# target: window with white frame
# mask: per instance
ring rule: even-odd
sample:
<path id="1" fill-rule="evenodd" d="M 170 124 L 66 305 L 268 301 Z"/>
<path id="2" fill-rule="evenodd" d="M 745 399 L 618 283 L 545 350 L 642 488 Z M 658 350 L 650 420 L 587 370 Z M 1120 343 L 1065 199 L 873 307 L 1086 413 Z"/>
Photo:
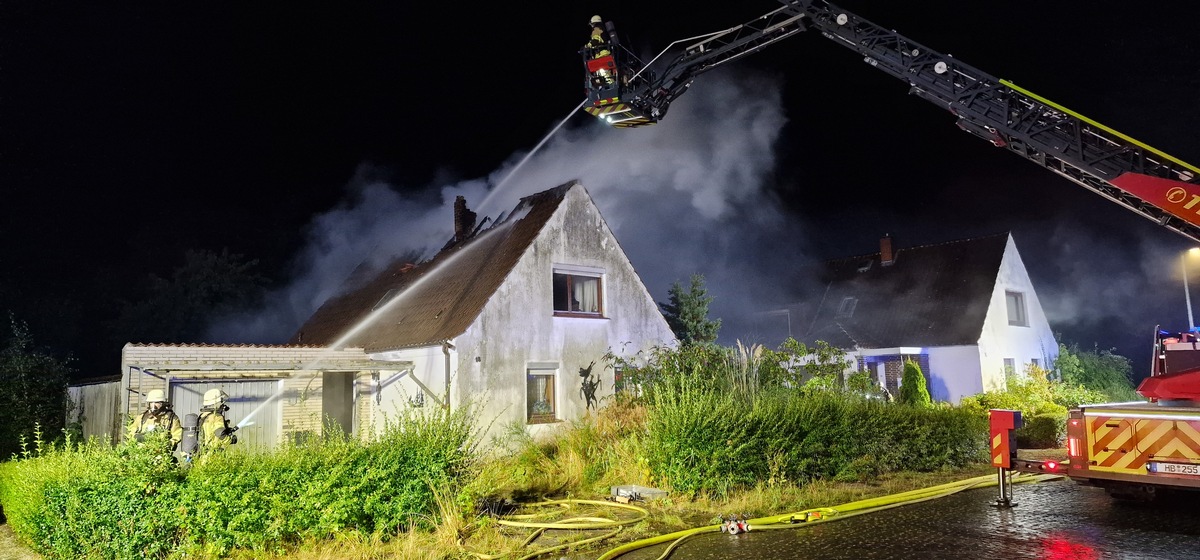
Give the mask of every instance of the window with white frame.
<path id="1" fill-rule="evenodd" d="M 557 369 L 544 366 L 532 366 L 527 369 L 527 417 L 528 423 L 544 423 L 557 421 L 556 388 Z"/>
<path id="2" fill-rule="evenodd" d="M 1024 294 L 1020 292 L 1006 291 L 1006 302 L 1008 318 L 1008 324 L 1015 326 L 1028 326 Z"/>
<path id="3" fill-rule="evenodd" d="M 604 316 L 602 272 L 577 270 L 556 267 L 553 272 L 553 310 L 555 315 L 593 317 L 600 317 Z"/>
<path id="4" fill-rule="evenodd" d="M 1014 358 L 1004 358 L 1003 361 L 1004 367 L 1004 371 L 1005 375 L 1015 375 L 1016 371 Z"/>

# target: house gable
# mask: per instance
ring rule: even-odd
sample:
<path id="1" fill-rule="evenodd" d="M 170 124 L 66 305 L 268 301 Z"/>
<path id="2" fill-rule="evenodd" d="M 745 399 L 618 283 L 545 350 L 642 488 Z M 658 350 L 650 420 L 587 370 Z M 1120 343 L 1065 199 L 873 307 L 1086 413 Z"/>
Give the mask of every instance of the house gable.
<path id="1" fill-rule="evenodd" d="M 1003 260 L 997 275 L 995 286 L 989 298 L 989 305 L 979 342 L 984 387 L 988 389 L 1004 387 L 1004 377 L 1009 366 L 1017 374 L 1023 373 L 1029 364 L 1035 363 L 1044 368 L 1050 368 L 1057 355 L 1057 344 L 1035 289 L 1013 240 L 1009 237 L 1006 244 Z"/>
<path id="2" fill-rule="evenodd" d="M 802 338 L 807 342 L 822 340 L 843 348 L 870 348 L 952 346 L 978 343 L 1009 236 L 1005 234 L 891 251 L 890 238 L 886 248 L 892 257 L 889 265 L 882 262 L 883 252 L 828 261 L 824 273 L 826 290 L 810 320 L 811 327 Z"/>

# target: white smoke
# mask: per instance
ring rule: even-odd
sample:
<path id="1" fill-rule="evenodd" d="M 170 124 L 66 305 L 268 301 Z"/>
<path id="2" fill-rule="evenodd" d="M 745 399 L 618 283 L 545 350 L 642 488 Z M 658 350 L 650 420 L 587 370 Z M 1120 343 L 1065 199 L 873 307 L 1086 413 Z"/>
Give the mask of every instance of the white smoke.
<path id="1" fill-rule="evenodd" d="M 764 301 L 778 300 L 782 274 L 802 264 L 798 227 L 786 220 L 768 192 L 775 165 L 774 145 L 785 122 L 777 80 L 760 74 L 720 71 L 708 75 L 672 105 L 669 115 L 655 126 L 630 130 L 614 129 L 581 115 L 556 132 L 536 154 L 516 153 L 490 177 L 410 190 L 371 179 L 365 168 L 351 181 L 347 201 L 315 219 L 307 231 L 307 245 L 296 258 L 293 282 L 268 296 L 265 308 L 218 319 L 210 329 L 208 339 L 217 342 L 282 343 L 327 298 L 337 293 L 352 270 L 363 261 L 378 265 L 415 251 L 428 258 L 452 236 L 452 201 L 461 194 L 481 219 L 512 209 L 519 198 L 577 179 L 585 186 L 655 299 L 663 302 L 671 282 L 687 283 L 693 272 L 705 275 L 710 295 L 717 297 L 711 308 L 712 317 L 731 317 L 760 307 Z"/>

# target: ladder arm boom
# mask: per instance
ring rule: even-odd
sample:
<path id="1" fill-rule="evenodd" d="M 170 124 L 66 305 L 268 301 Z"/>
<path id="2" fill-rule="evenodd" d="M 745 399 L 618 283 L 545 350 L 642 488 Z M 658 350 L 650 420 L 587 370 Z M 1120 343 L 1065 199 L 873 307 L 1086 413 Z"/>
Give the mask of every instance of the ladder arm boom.
<path id="1" fill-rule="evenodd" d="M 908 83 L 911 93 L 944 108 L 957 117 L 960 128 L 1030 160 L 1188 238 L 1200 241 L 1200 169 L 1001 79 L 996 78 L 961 61 L 935 51 L 821 0 L 781 0 L 785 4 L 805 13 L 811 26 L 824 36 L 862 55 L 866 63 Z"/>

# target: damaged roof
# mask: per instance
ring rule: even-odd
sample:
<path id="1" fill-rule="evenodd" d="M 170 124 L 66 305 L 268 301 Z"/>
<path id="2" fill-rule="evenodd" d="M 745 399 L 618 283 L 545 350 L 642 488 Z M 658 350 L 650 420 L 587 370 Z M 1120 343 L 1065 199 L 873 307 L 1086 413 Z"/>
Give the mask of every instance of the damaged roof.
<path id="1" fill-rule="evenodd" d="M 826 289 L 803 340 L 809 344 L 821 340 L 842 348 L 879 348 L 972 345 L 979 340 L 1009 237 L 1007 232 L 986 237 L 896 250 L 891 264 L 884 264 L 879 253 L 827 261 L 825 273 Z"/>
<path id="2" fill-rule="evenodd" d="M 473 322 L 557 209 L 569 190 L 579 184 L 572 182 L 521 199 L 511 213 L 487 229 L 479 230 L 474 224 L 474 214 L 457 202 L 455 210 L 456 237 L 433 258 L 416 265 L 397 260 L 380 270 L 368 270 L 363 266 L 353 274 L 342 293 L 329 299 L 298 329 L 289 342 L 297 344 L 363 348 L 369 353 L 438 344 L 462 334 Z M 469 224 L 459 222 L 464 214 Z"/>

